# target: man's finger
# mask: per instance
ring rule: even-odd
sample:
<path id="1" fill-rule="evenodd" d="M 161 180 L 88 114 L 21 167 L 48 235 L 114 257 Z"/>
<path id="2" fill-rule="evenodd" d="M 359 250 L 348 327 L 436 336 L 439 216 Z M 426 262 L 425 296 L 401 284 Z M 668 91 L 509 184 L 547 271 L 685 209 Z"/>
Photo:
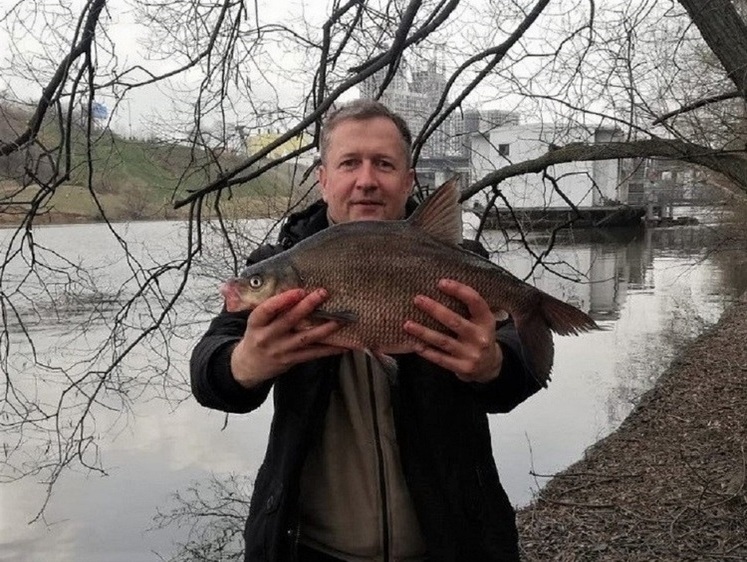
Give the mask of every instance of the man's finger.
<path id="1" fill-rule="evenodd" d="M 288 359 L 291 364 L 295 364 L 307 362 L 316 359 L 333 355 L 338 355 L 348 350 L 347 349 L 333 346 L 319 344 L 317 345 L 310 346 L 289 354 Z"/>
<path id="2" fill-rule="evenodd" d="M 305 295 L 289 312 L 287 317 L 295 323 L 308 316 L 323 302 L 327 299 L 328 295 L 327 289 L 319 288 Z"/>
<path id="3" fill-rule="evenodd" d="M 454 357 L 435 348 L 426 346 L 425 345 L 415 350 L 415 353 L 430 362 L 436 364 L 445 369 L 456 373 L 459 378 L 461 378 L 460 373 L 461 373 L 463 361 L 458 358 Z"/>
<path id="4" fill-rule="evenodd" d="M 443 333 L 426 327 L 416 322 L 408 320 L 403 327 L 406 332 L 422 341 L 432 348 L 438 349 L 449 355 L 459 355 L 462 347 L 458 341 Z"/>
<path id="5" fill-rule="evenodd" d="M 469 329 L 470 322 L 458 313 L 444 305 L 424 295 L 417 295 L 413 301 L 415 306 L 436 320 L 445 327 L 455 334 L 461 334 Z"/>
<path id="6" fill-rule="evenodd" d="M 295 350 L 312 345 L 323 343 L 325 339 L 332 335 L 340 329 L 342 325 L 334 321 L 327 321 L 322 324 L 304 329 L 296 333 L 292 338 L 290 348 Z"/>
<path id="7" fill-rule="evenodd" d="M 249 317 L 249 323 L 254 328 L 266 326 L 270 324 L 278 315 L 291 308 L 304 298 L 306 292 L 302 289 L 292 289 L 278 294 L 271 297 L 256 307 L 251 313 Z"/>
<path id="8" fill-rule="evenodd" d="M 306 295 L 303 290 L 295 290 L 287 291 L 269 299 L 255 309 L 250 316 L 248 328 L 270 327 L 269 336 L 273 337 L 293 330 L 319 306 L 327 297 L 327 291 L 323 289 L 318 289 Z M 261 312 L 258 319 L 254 320 L 252 316 L 257 312 Z M 273 300 L 278 297 L 285 297 L 277 301 Z M 268 310 L 263 308 L 269 303 Z"/>
<path id="9" fill-rule="evenodd" d="M 478 322 L 489 319 L 492 321 L 495 318 L 489 306 L 482 296 L 476 290 L 469 286 L 451 279 L 441 279 L 438 284 L 438 287 L 443 293 L 453 297 L 464 303 L 468 308 L 471 318 Z"/>

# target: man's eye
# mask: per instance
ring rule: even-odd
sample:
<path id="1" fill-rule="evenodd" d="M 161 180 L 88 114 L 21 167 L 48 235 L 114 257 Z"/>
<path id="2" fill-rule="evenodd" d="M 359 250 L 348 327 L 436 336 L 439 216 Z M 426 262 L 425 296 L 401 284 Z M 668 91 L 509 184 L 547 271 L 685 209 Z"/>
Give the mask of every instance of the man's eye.
<path id="1" fill-rule="evenodd" d="M 340 166 L 344 168 L 352 168 L 356 166 L 357 164 L 357 160 L 351 159 L 347 159 L 349 160 L 345 160 L 340 163 Z"/>
<path id="2" fill-rule="evenodd" d="M 383 169 L 389 170 L 394 169 L 394 165 L 390 162 L 388 161 L 382 160 L 378 162 L 378 166 Z"/>

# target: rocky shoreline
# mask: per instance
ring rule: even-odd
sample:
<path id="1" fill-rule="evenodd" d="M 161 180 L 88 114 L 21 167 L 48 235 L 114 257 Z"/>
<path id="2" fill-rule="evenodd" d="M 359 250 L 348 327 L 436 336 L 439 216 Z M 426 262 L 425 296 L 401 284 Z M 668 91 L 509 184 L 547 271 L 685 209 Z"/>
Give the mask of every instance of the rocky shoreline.
<path id="1" fill-rule="evenodd" d="M 747 293 L 727 311 L 716 325 L 689 345 L 644 397 L 618 430 L 589 449 L 582 460 L 555 476 L 530 505 L 517 513 L 523 559 L 529 561 L 654 561 L 747 560 Z"/>

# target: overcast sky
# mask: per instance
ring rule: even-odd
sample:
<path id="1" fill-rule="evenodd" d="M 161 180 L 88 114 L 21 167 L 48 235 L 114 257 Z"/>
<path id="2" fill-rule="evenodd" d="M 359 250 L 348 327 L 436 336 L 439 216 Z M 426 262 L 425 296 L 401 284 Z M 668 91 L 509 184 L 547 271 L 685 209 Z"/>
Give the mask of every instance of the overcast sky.
<path id="1" fill-rule="evenodd" d="M 40 98 L 42 86 L 64 55 L 75 28 L 75 11 L 85 4 L 85 0 L 38 0 L 32 3 L 15 0 L 0 0 L 0 90 L 10 90 L 10 97 L 34 103 Z M 210 128 L 223 117 L 230 130 L 236 125 L 281 128 L 295 124 L 290 120 L 286 124 L 250 122 L 254 111 L 250 104 L 268 103 L 292 109 L 312 85 L 311 71 L 316 65 L 317 50 L 292 45 L 287 39 L 270 43 L 267 39 L 278 36 L 264 34 L 264 42 L 258 52 L 238 61 L 240 78 L 251 82 L 250 92 L 245 85 L 231 82 L 230 103 L 222 104 L 223 116 L 217 111 L 204 117 L 200 127 Z M 508 80 L 494 74 L 467 101 L 464 105 L 513 110 L 528 97 L 516 94 L 520 87 L 531 88 L 533 93 L 540 94 L 553 85 L 551 79 L 533 80 L 532 74 L 548 64 L 547 55 L 559 46 L 552 38 L 569 32 L 588 17 L 589 4 L 583 0 L 561 0 L 550 4 L 541 18 L 524 36 L 522 46 L 512 49 L 511 56 L 522 57 L 518 63 L 505 62 L 512 74 Z M 151 132 L 170 137 L 168 127 L 185 135 L 192 128 L 194 93 L 202 78 L 200 70 L 195 68 L 170 81 L 129 90 L 111 117 L 111 127 L 117 132 L 144 136 Z M 154 74 L 175 69 L 182 62 L 174 59 L 158 60 L 147 43 L 154 38 L 153 29 L 138 22 L 132 6 L 136 0 L 120 0 L 108 3 L 107 12 L 100 18 L 97 82 L 103 82 L 113 67 L 120 73 L 139 64 Z M 444 28 L 430 39 L 430 46 L 421 46 L 426 53 L 436 45 L 445 48 L 445 62 L 455 65 L 480 48 L 499 43 L 524 15 L 519 5 L 508 2 L 493 5 L 481 14 L 488 0 L 462 3 Z M 260 25 L 282 24 L 319 37 L 322 23 L 331 11 L 331 0 L 257 0 Z M 118 99 L 112 90 L 100 89 L 95 98 L 113 111 Z M 255 2 L 246 2 L 244 29 L 252 28 L 257 16 L 254 12 Z M 594 100 L 579 98 L 576 104 L 587 109 L 593 107 Z M 532 106 L 520 108 L 537 119 L 540 109 Z M 127 75 L 127 80 L 144 79 L 147 75 L 141 71 Z M 578 49 L 583 49 L 586 33 L 581 33 L 570 43 L 579 42 Z M 604 13 L 608 13 L 619 0 L 609 0 Z M 189 26 L 174 26 L 173 32 L 190 30 Z M 112 44 L 117 57 L 114 62 L 109 51 Z M 358 91 L 352 90 L 346 97 L 355 97 Z M 536 57 L 528 48 L 544 55 Z M 205 105 L 215 101 L 206 96 Z M 184 10 L 184 4 L 172 5 Z M 601 10 L 596 19 L 604 19 Z M 234 96 L 237 88 L 242 95 Z"/>
<path id="2" fill-rule="evenodd" d="M 76 22 L 62 12 L 61 5 L 68 6 L 73 13 L 84 4 L 84 0 L 75 0 L 68 2 L 37 2 L 36 18 L 30 6 L 24 6 L 16 0 L 0 0 L 0 91 L 10 91 L 10 97 L 34 103 L 38 100 L 52 67 L 49 59 L 59 62 L 63 51 L 48 46 L 70 42 L 63 39 L 71 36 Z M 201 74 L 195 70 L 180 75 L 176 80 L 130 90 L 111 117 L 111 125 L 117 132 L 144 135 L 160 120 L 170 121 L 175 105 L 186 100 L 178 93 L 187 85 L 199 84 Z M 148 51 L 147 43 L 150 31 L 147 26 L 139 24 L 129 2 L 121 1 L 108 3 L 107 13 L 101 17 L 99 31 L 105 31 L 117 54 L 117 66 L 119 70 L 141 65 L 154 73 L 169 71 L 177 65 L 173 60 L 156 60 Z M 300 2 L 257 0 L 260 24 L 287 22 L 288 14 L 298 15 L 302 13 L 311 22 L 324 16 L 327 10 L 304 11 Z M 277 95 L 260 79 L 253 82 L 252 97 L 257 100 Z M 111 91 L 100 90 L 95 99 L 112 110 L 117 102 Z M 281 95 L 287 98 L 299 97 L 302 92 L 291 83 L 282 83 Z M 101 47 L 96 53 L 100 63 L 112 61 L 109 53 Z M 278 51 L 276 61 L 290 63 L 289 54 Z M 130 74 L 130 77 L 144 78 L 146 73 Z M 314 5 L 319 7 L 328 3 L 315 1 Z M 256 16 L 251 12 L 248 16 L 253 23 Z M 46 75 L 40 74 L 40 70 L 47 71 Z M 43 11 L 47 12 L 45 17 L 41 17 Z"/>

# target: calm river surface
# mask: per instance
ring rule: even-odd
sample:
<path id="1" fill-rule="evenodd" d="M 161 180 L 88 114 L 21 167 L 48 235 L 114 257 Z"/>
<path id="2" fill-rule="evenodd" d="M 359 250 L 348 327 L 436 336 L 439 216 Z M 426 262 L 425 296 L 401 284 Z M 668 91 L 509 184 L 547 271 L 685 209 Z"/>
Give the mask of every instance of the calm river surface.
<path id="1" fill-rule="evenodd" d="M 551 385 L 511 413 L 491 418 L 495 454 L 507 493 L 517 506 L 526 504 L 551 475 L 579 459 L 586 448 L 615 429 L 686 342 L 717 321 L 725 307 L 747 286 L 743 255 L 726 257 L 704 251 L 713 239 L 707 226 L 643 231 L 584 234 L 558 244 L 545 261 L 557 273 L 583 281 L 576 284 L 539 267 L 532 272 L 531 283 L 590 312 L 606 330 L 580 337 L 556 337 L 555 366 Z M 177 304 L 180 322 L 159 353 L 135 358 L 116 375 L 129 382 L 130 401 L 125 411 L 109 405 L 95 419 L 96 459 L 106 471 L 106 476 L 75 465 L 60 476 L 42 518 L 31 524 L 43 504 L 46 492 L 42 474 L 8 482 L 17 472 L 3 464 L 0 488 L 0 561 L 98 562 L 170 559 L 174 541 L 185 540 L 186 530 L 173 525 L 154 530 L 154 516 L 172 509 L 174 493 L 186 494 L 190 487 L 204 487 L 213 477 L 221 479 L 233 474 L 254 476 L 263 455 L 271 414 L 270 403 L 251 415 L 229 417 L 200 408 L 188 395 L 188 352 L 211 318 L 207 310 L 219 310 L 215 280 L 205 279 L 186 286 L 190 304 Z M 44 227 L 35 232 L 36 241 L 97 275 L 99 299 L 35 314 L 30 302 L 28 331 L 36 346 L 36 361 L 22 335 L 10 325 L 12 349 L 7 369 L 17 388 L 46 400 L 57 399 L 46 387 L 61 371 L 37 364 L 59 365 L 71 374 L 107 332 L 129 270 L 119 245 L 103 225 Z M 148 268 L 183 250 L 184 224 L 161 222 L 117 226 L 132 251 Z M 519 244 L 493 232 L 486 234 L 496 261 L 521 277 L 530 272 L 533 262 Z M 14 448 L 13 463 L 23 463 L 23 452 L 38 449 L 35 434 L 19 435 L 3 429 L 4 449 Z M 168 380 L 138 387 L 132 382 L 149 374 L 148 366 L 169 356 Z M 159 289 L 168 296 L 173 287 L 165 281 Z M 5 248 L 10 231 L 0 231 L 0 240 Z M 266 223 L 252 223 L 245 227 L 261 228 Z M 10 276 L 23 276 L 21 267 Z M 88 280 L 74 281 L 85 288 Z"/>

